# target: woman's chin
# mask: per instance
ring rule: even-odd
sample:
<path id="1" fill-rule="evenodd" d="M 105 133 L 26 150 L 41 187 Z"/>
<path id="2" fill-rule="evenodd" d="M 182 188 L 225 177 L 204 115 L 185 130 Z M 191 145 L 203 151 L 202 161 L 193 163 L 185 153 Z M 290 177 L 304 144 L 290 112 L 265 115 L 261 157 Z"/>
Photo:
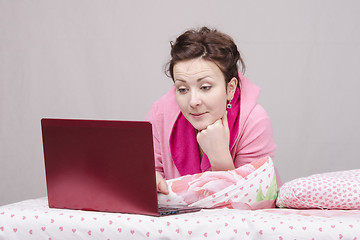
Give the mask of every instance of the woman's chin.
<path id="1" fill-rule="evenodd" d="M 208 125 L 209 124 L 192 124 L 193 127 L 199 132 L 206 129 Z"/>
<path id="2" fill-rule="evenodd" d="M 208 126 L 213 124 L 216 120 L 217 119 L 209 118 L 204 119 L 206 118 L 199 120 L 201 119 L 195 119 L 189 118 L 188 120 L 191 124 L 197 131 L 201 131 L 206 129 Z"/>

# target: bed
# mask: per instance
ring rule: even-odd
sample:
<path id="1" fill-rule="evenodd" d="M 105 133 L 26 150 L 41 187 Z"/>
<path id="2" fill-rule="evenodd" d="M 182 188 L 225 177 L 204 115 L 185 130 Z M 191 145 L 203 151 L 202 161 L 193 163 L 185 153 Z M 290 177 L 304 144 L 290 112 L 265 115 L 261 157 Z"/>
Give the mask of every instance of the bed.
<path id="1" fill-rule="evenodd" d="M 102 239 L 106 240 L 111 239 L 327 239 L 360 239 L 360 210 L 331 210 L 311 209 L 303 210 L 274 208 L 274 209 L 249 210 L 223 209 L 203 210 L 199 212 L 161 217 L 153 217 L 141 215 L 110 213 L 57 209 L 49 209 L 46 198 L 28 200 L 0 207 L 0 239 L 15 240 L 32 239 L 43 240 L 68 239 Z"/>
<path id="2" fill-rule="evenodd" d="M 255 182 L 263 184 L 254 192 L 253 201 L 249 197 L 249 192 L 245 192 L 246 198 L 242 198 L 243 205 L 234 204 L 221 208 L 205 209 L 198 212 L 159 217 L 131 214 L 111 213 L 49 208 L 47 198 L 33 199 L 7 205 L 0 207 L 0 239 L 14 240 L 23 239 L 51 240 L 60 239 L 161 239 L 295 239 L 343 239 L 360 240 L 360 170 L 354 170 L 312 175 L 312 176 L 296 179 L 286 183 L 282 186 L 276 199 L 269 193 L 271 188 L 265 180 L 274 178 L 267 172 L 273 169 L 271 161 L 263 161 L 263 164 L 239 180 L 240 185 L 230 185 L 228 192 L 209 193 L 201 199 L 197 199 L 195 203 L 203 203 L 207 199 L 217 199 L 221 202 L 229 203 L 231 199 L 241 199 L 234 189 L 251 189 Z M 258 203 L 276 202 L 277 208 L 270 208 L 266 205 Z M 179 180 L 190 181 L 188 177 Z M 257 205 L 247 204 L 258 201 Z M 170 199 L 160 199 L 165 202 Z"/>

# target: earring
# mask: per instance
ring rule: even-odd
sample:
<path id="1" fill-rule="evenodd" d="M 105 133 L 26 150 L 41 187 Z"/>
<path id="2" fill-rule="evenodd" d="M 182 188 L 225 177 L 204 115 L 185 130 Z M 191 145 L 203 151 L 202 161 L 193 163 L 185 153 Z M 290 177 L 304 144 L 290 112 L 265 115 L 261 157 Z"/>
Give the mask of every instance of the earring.
<path id="1" fill-rule="evenodd" d="M 227 104 L 227 109 L 231 109 L 232 106 L 230 102 Z"/>

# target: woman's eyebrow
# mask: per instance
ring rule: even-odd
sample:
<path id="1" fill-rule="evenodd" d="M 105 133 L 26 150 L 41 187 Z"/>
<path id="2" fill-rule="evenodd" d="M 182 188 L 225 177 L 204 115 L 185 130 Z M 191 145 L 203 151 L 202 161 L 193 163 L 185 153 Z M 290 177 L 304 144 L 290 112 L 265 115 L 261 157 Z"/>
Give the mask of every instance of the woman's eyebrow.
<path id="1" fill-rule="evenodd" d="M 174 80 L 175 82 L 178 81 L 186 83 L 186 81 L 182 79 L 176 79 Z"/>
<path id="2" fill-rule="evenodd" d="M 211 77 L 207 75 L 205 76 L 198 79 L 197 78 L 197 82 L 199 82 L 207 78 L 211 78 Z"/>
<path id="3" fill-rule="evenodd" d="M 211 77 L 207 75 L 202 77 L 201 77 L 196 80 L 198 82 L 199 82 L 207 78 L 211 78 Z M 176 81 L 180 81 L 186 83 L 187 81 L 180 78 L 178 79 L 173 80 L 176 82 Z"/>

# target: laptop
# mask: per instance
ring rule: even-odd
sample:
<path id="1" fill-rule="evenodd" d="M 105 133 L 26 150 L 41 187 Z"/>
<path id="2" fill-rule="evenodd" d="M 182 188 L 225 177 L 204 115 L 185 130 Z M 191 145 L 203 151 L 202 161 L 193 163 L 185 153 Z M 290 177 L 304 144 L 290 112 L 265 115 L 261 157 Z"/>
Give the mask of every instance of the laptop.
<path id="1" fill-rule="evenodd" d="M 53 119 L 45 118 L 41 120 L 48 201 L 49 207 L 82 210 L 123 213 L 129 213 L 159 216 L 197 211 L 199 208 L 179 208 L 159 210 L 157 195 L 153 143 L 151 122 L 130 121 L 90 120 L 68 119 Z"/>

